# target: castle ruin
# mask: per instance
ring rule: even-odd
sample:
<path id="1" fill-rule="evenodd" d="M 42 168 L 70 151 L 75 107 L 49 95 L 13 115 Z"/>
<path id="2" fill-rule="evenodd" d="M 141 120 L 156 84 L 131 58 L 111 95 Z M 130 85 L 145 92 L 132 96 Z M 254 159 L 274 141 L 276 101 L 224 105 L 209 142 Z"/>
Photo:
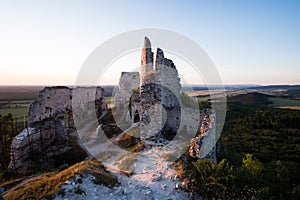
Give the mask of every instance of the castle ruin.
<path id="1" fill-rule="evenodd" d="M 171 141 L 177 133 L 184 132 L 188 134 L 192 141 L 189 151 L 190 156 L 194 158 L 201 158 L 201 153 L 206 154 L 208 153 L 199 151 L 205 140 L 207 149 L 213 149 L 209 156 L 215 161 L 215 149 L 207 144 L 215 144 L 215 130 L 213 130 L 215 125 L 212 118 L 209 124 L 205 121 L 208 116 L 206 112 L 186 107 L 181 104 L 180 96 L 181 88 L 180 79 L 175 65 L 172 60 L 165 58 L 163 50 L 159 48 L 156 49 L 155 62 L 154 59 L 154 53 L 152 52 L 151 41 L 145 36 L 141 57 L 141 75 L 137 72 L 122 72 L 119 84 L 119 89 L 115 94 L 115 109 L 119 111 L 123 110 L 126 121 L 130 124 L 137 124 L 140 128 L 140 139 L 146 143 L 153 145 L 163 145 L 162 143 L 166 141 Z"/>
<path id="2" fill-rule="evenodd" d="M 178 72 L 172 60 L 165 58 L 164 53 L 160 48 L 157 48 L 155 62 L 150 40 L 145 36 L 141 57 L 141 75 L 137 72 L 122 72 L 119 84 L 119 89 L 115 95 L 115 106 L 119 109 L 124 107 L 126 113 L 128 109 L 127 120 L 130 123 L 139 123 L 141 130 L 141 139 L 152 138 L 153 141 L 159 135 L 171 140 L 173 134 L 176 134 L 180 124 L 181 115 L 180 102 L 180 94 L 181 88 L 180 79 L 178 76 Z"/>
<path id="3" fill-rule="evenodd" d="M 11 146 L 11 161 L 9 165 L 10 168 L 22 168 L 33 162 L 33 158 L 41 164 L 45 166 L 49 166 L 53 165 L 53 160 L 51 160 L 51 156 L 60 154 L 68 150 L 69 136 L 77 136 L 73 116 L 82 116 L 86 118 L 90 117 L 92 112 L 96 112 L 96 115 L 99 117 L 106 111 L 107 107 L 104 101 L 104 89 L 100 87 L 79 87 L 71 88 L 64 86 L 55 86 L 53 87 L 45 87 L 39 94 L 38 98 L 30 104 L 29 113 L 28 127 L 26 128 L 13 139 Z M 74 97 L 74 91 L 76 91 L 77 97 Z"/>

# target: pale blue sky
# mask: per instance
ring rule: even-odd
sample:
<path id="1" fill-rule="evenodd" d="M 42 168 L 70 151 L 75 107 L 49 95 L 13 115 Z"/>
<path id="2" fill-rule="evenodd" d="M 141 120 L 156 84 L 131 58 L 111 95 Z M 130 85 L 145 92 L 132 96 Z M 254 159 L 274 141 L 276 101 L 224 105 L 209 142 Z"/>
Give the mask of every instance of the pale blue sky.
<path id="1" fill-rule="evenodd" d="M 128 1 L 37 1 L 0 1 L 0 85 L 40 85 L 74 84 L 78 72 L 82 64 L 88 56 L 98 45 L 115 35 L 135 29 L 151 27 L 174 30 L 189 37 L 203 47 L 215 64 L 225 84 L 247 84 L 251 83 L 266 84 L 300 84 L 300 1 L 273 1 L 269 0 L 251 1 L 225 1 Z M 117 75 L 111 79 L 111 84 L 116 84 Z M 106 80 L 105 84 L 109 84 L 110 80 Z M 135 61 L 139 65 L 139 59 Z"/>

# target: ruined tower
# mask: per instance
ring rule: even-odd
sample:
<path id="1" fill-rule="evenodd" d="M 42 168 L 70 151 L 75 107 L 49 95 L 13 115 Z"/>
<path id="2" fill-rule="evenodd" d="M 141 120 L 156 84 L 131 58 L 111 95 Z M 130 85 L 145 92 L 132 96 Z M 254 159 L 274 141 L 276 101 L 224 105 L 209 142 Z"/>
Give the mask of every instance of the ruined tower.
<path id="1" fill-rule="evenodd" d="M 132 94 L 132 91 L 136 90 L 139 87 L 140 83 L 140 74 L 137 72 L 122 72 L 119 82 L 119 88 L 115 95 L 115 102 L 116 106 L 120 106 L 123 107 L 128 105 L 129 104 L 129 100 Z"/>
<path id="2" fill-rule="evenodd" d="M 144 45 L 142 50 L 141 59 L 141 84 L 145 83 L 144 82 L 145 77 L 149 72 L 153 72 L 153 53 L 151 48 L 151 44 L 150 40 L 146 37 L 144 39 Z"/>
<path id="3" fill-rule="evenodd" d="M 180 79 L 175 65 L 172 60 L 169 59 L 164 57 L 164 53 L 162 49 L 158 48 L 157 49 L 155 63 L 156 77 L 157 83 L 163 86 L 162 93 L 162 100 L 163 104 L 170 106 L 174 105 L 175 101 L 174 103 L 171 99 L 168 99 L 168 95 L 169 96 L 167 91 L 165 91 L 166 89 L 172 92 L 178 98 L 180 98 L 180 94 L 181 88 Z"/>

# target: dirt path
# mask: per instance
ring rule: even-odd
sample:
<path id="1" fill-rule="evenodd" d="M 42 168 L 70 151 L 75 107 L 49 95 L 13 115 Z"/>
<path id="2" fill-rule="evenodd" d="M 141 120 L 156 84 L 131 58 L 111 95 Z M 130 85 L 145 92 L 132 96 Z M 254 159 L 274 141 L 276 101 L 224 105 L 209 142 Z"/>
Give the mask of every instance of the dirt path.
<path id="1" fill-rule="evenodd" d="M 112 200 L 142 199 L 151 200 L 156 199 L 160 200 L 167 199 L 177 200 L 190 199 L 190 193 L 183 191 L 184 185 L 179 179 L 171 163 L 167 162 L 164 158 L 159 157 L 155 150 L 153 148 L 142 155 L 138 156 L 134 165 L 134 170 L 133 175 L 129 177 L 121 173 L 117 170 L 112 170 L 112 173 L 116 175 L 121 185 L 112 189 L 109 189 L 100 185 L 94 185 L 92 181 L 92 177 L 87 177 L 83 179 L 83 182 L 80 186 L 76 185 L 64 185 L 63 188 L 67 191 L 64 196 L 56 196 L 55 200 L 76 199 L 99 199 L 103 200 L 114 199 Z M 84 191 L 84 195 L 79 195 L 73 192 L 75 187 L 80 187 L 81 190 Z M 124 155 L 124 159 L 126 159 L 126 155 Z M 106 169 L 111 170 L 111 167 Z"/>
<path id="2" fill-rule="evenodd" d="M 132 154 L 133 153 L 122 150 L 112 143 L 117 141 L 127 132 L 138 125 L 134 123 L 131 127 L 125 130 L 111 141 L 107 139 L 104 133 L 101 134 L 102 140 L 98 138 L 98 140 L 91 141 L 88 146 L 93 155 L 100 154 L 104 154 L 99 160 L 105 165 L 107 169 L 117 176 L 120 183 L 120 185 L 112 189 L 109 189 L 103 186 L 93 184 L 91 176 L 84 178 L 83 182 L 80 186 L 81 190 L 84 190 L 85 195 L 74 194 L 74 188 L 79 186 L 69 185 L 64 185 L 63 188 L 67 191 L 64 197 L 58 196 L 54 199 L 133 199 L 160 199 L 158 200 L 167 199 L 189 199 L 190 194 L 179 188 L 184 188 L 184 184 L 179 179 L 175 170 L 170 162 L 169 162 L 159 154 L 159 148 L 154 147 L 141 153 Z M 132 176 L 129 177 L 123 174 L 120 169 L 123 161 L 126 163 L 126 159 L 130 159 L 133 157 L 135 158 L 134 163 L 131 163 L 133 168 Z"/>

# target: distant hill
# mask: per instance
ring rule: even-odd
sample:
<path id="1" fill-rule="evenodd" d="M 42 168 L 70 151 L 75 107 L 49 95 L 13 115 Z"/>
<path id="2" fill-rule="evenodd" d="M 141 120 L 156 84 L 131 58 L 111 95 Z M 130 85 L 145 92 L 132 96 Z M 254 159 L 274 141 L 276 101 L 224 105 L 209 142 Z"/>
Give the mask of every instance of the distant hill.
<path id="1" fill-rule="evenodd" d="M 6 101 L 15 100 L 32 100 L 37 98 L 38 96 L 39 91 L 43 89 L 45 87 L 43 86 L 0 86 L 0 100 Z"/>
<path id="2" fill-rule="evenodd" d="M 267 86 L 253 87 L 249 89 L 254 90 L 258 92 L 263 92 L 272 93 L 272 95 L 279 97 L 288 97 L 291 99 L 300 99 L 300 85 L 269 85 L 271 86 Z"/>
<path id="3" fill-rule="evenodd" d="M 188 90 L 192 89 L 197 91 L 198 90 L 218 89 L 225 89 L 223 88 L 230 90 L 238 90 L 249 89 L 263 91 L 282 90 L 291 91 L 300 90 L 300 85 L 268 85 L 250 84 L 245 84 L 227 85 L 210 85 L 209 87 L 206 85 L 184 85 L 183 83 L 182 87 L 184 90 Z"/>
<path id="4" fill-rule="evenodd" d="M 33 100 L 37 98 L 39 93 L 45 86 L 0 86 L 0 101 L 9 101 L 28 100 Z M 113 90 L 114 90 L 116 86 L 112 85 L 110 86 L 102 86 L 105 90 L 105 96 L 112 96 Z"/>
<path id="5" fill-rule="evenodd" d="M 254 93 L 240 94 L 235 96 L 229 97 L 228 98 L 228 102 L 234 102 L 239 103 L 243 105 L 266 105 L 272 103 L 269 100 L 269 96 L 267 95 L 256 92 L 252 92 Z"/>
<path id="6" fill-rule="evenodd" d="M 104 88 L 104 95 L 105 97 L 109 97 L 112 96 L 115 89 L 118 89 L 118 86 L 116 85 L 105 85 L 100 87 Z"/>
<path id="7" fill-rule="evenodd" d="M 285 90 L 300 90 L 300 85 L 270 85 L 266 86 L 261 86 L 251 87 L 251 89 L 264 90 L 276 90 L 280 89 Z"/>
<path id="8" fill-rule="evenodd" d="M 207 90 L 209 89 L 216 90 L 220 89 L 235 90 L 247 89 L 259 87 L 261 86 L 257 84 L 245 84 L 227 85 L 209 85 L 211 86 L 203 85 L 185 85 L 183 84 L 182 86 L 183 90 L 188 91 L 192 89 L 192 90 L 196 91 L 203 90 Z"/>

